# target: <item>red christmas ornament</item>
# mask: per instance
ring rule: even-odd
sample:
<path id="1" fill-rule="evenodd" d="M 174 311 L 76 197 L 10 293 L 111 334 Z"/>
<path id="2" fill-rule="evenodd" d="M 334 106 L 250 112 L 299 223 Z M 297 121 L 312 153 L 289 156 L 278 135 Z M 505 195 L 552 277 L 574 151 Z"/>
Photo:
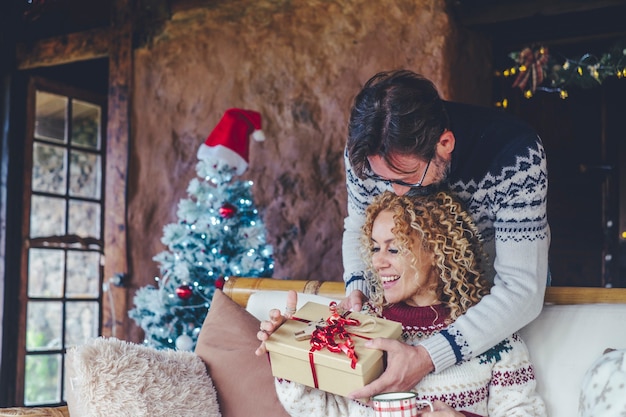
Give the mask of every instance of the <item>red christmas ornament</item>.
<path id="1" fill-rule="evenodd" d="M 231 204 L 229 203 L 224 203 L 222 207 L 220 207 L 219 212 L 220 216 L 223 218 L 228 219 L 232 218 L 235 214 L 237 210 L 237 208 Z"/>
<path id="2" fill-rule="evenodd" d="M 193 291 L 193 287 L 190 285 L 181 285 L 181 286 L 177 288 L 175 292 L 179 298 L 185 300 L 189 299 L 192 295 Z"/>
<path id="3" fill-rule="evenodd" d="M 221 276 L 217 278 L 215 282 L 215 287 L 218 289 L 223 290 L 223 288 L 225 284 L 226 279 L 222 276 Z"/>

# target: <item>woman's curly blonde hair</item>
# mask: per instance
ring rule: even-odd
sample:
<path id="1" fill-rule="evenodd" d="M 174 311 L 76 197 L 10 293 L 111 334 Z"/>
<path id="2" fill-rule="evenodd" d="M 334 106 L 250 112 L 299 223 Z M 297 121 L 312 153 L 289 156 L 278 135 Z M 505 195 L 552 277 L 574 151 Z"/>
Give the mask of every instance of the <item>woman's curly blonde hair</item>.
<path id="1" fill-rule="evenodd" d="M 445 192 L 424 196 L 400 196 L 388 191 L 376 197 L 366 211 L 366 220 L 362 230 L 366 261 L 375 278 L 371 283 L 370 300 L 376 309 L 380 310 L 385 303 L 382 284 L 372 265 L 373 242 L 371 238 L 374 221 L 382 211 L 389 211 L 393 213 L 394 226 L 392 230 L 399 253 L 409 257 L 410 263 L 416 270 L 420 260 L 419 256 L 423 251 L 434 254 L 435 265 L 439 270 L 440 279 L 436 291 L 439 298 L 451 311 L 450 321 L 454 321 L 489 292 L 489 285 L 482 275 L 481 264 L 484 254 L 479 233 L 470 216 L 454 198 Z M 421 248 L 413 248 L 416 236 L 421 242 Z"/>

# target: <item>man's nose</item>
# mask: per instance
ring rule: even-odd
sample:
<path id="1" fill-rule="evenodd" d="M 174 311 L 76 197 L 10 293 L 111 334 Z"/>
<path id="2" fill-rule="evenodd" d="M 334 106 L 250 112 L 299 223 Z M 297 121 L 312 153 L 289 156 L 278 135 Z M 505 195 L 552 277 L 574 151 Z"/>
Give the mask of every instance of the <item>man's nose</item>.
<path id="1" fill-rule="evenodd" d="M 407 193 L 410 189 L 410 187 L 400 185 L 393 183 L 392 184 L 392 188 L 394 191 L 394 193 L 400 196 L 401 196 Z"/>

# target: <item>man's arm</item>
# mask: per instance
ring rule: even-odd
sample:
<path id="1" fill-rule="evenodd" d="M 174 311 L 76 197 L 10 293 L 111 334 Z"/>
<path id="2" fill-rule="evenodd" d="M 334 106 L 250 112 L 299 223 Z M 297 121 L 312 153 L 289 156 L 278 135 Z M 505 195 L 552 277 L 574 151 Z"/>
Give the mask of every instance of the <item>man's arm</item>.
<path id="1" fill-rule="evenodd" d="M 424 341 L 423 346 L 429 351 L 437 372 L 457 362 L 478 355 L 518 330 L 537 317 L 542 307 L 548 273 L 548 255 L 550 235 L 547 219 L 547 173 L 545 153 L 539 140 L 531 145 L 521 143 L 527 151 L 521 151 L 515 165 L 502 169 L 502 178 L 489 178 L 494 186 L 481 188 L 475 192 L 474 200 L 490 201 L 490 210 L 496 216 L 493 223 L 495 247 L 494 269 L 496 273 L 491 293 L 460 317 L 446 330 Z"/>
<path id="2" fill-rule="evenodd" d="M 477 355 L 492 347 L 509 334 L 518 330 L 535 318 L 541 312 L 547 277 L 547 259 L 548 247 L 547 238 L 533 243 L 520 244 L 512 241 L 496 243 L 497 258 L 495 266 L 497 273 L 491 292 L 444 331 L 426 340 L 421 344 L 429 351 L 437 372 L 453 364 Z"/>

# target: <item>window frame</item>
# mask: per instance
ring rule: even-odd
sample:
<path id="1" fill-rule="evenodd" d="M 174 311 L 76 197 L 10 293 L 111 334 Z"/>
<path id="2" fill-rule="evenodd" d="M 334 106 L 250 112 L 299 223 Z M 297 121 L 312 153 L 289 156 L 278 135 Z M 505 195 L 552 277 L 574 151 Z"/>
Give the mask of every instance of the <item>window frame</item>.
<path id="1" fill-rule="evenodd" d="M 98 335 L 102 335 L 103 305 L 103 296 L 102 285 L 104 269 L 103 262 L 104 256 L 106 179 L 107 129 L 107 97 L 33 75 L 28 79 L 27 91 L 22 180 L 22 214 L 20 269 L 20 280 L 18 300 L 18 333 L 15 356 L 16 360 L 14 401 L 16 405 L 23 406 L 25 402 L 26 357 L 29 355 L 26 350 L 27 305 L 30 299 L 28 295 L 29 257 L 29 249 L 36 247 L 57 247 L 65 249 L 96 249 L 101 255 L 99 270 L 98 296 L 88 300 L 98 302 Z M 101 159 L 101 172 L 100 197 L 101 211 L 99 239 L 78 239 L 78 245 L 64 242 L 65 239 L 51 239 L 48 245 L 44 244 L 45 238 L 30 238 L 30 216 L 32 189 L 33 154 L 36 96 L 37 90 L 68 97 L 72 100 L 78 100 L 99 105 L 101 109 L 100 120 L 101 125 L 100 136 L 101 145 L 98 153 Z M 51 349 L 49 353 L 57 352 L 61 354 L 60 373 L 60 402 L 36 404 L 38 406 L 52 406 L 65 404 L 65 361 L 67 348 L 63 339 L 60 349 Z M 63 291 L 63 297 L 54 300 L 63 302 L 63 313 L 69 300 Z M 62 336 L 65 340 L 66 329 L 64 319 L 62 325 Z M 72 148 L 68 139 L 67 149 L 69 153 Z M 62 197 L 67 201 L 71 197 L 67 194 Z M 73 239 L 67 234 L 63 237 Z"/>

